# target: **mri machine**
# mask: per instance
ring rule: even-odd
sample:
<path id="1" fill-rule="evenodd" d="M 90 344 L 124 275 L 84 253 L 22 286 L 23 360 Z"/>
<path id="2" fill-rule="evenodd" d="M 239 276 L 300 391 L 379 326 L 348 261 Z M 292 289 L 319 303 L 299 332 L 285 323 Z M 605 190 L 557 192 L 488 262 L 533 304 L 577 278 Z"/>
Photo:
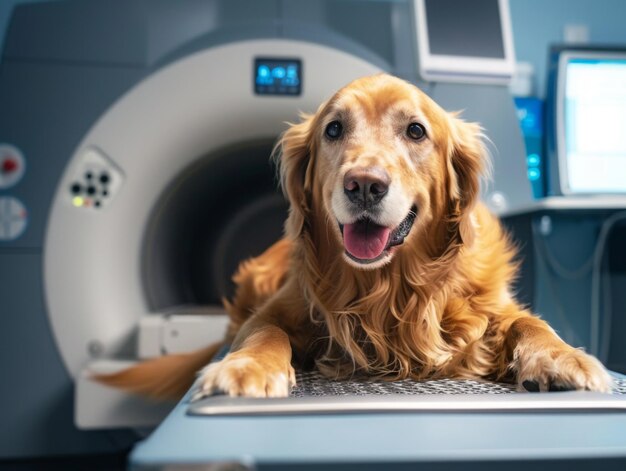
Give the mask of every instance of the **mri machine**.
<path id="1" fill-rule="evenodd" d="M 502 76 L 471 76 L 464 82 L 439 81 L 446 69 L 426 60 L 422 2 L 330 0 L 311 2 L 288 0 L 83 1 L 71 0 L 18 6 L 14 11 L 5 43 L 0 72 L 0 158 L 11 163 L 0 188 L 0 281 L 3 293 L 0 338 L 3 379 L 1 415 L 5 429 L 14 431 L 0 442 L 0 458 L 111 452 L 131 446 L 144 428 L 157 424 L 173 406 L 151 404 L 90 382 L 85 371 L 110 371 L 141 359 L 202 346 L 221 337 L 225 323 L 218 301 L 230 291 L 229 277 L 240 260 L 263 250 L 280 235 L 287 205 L 277 191 L 268 157 L 275 139 L 300 112 L 311 112 L 337 89 L 356 77 L 386 71 L 417 83 L 447 110 L 465 109 L 465 118 L 481 122 L 493 142 L 494 180 L 483 189 L 483 200 L 499 214 L 513 214 L 531 205 L 521 137 L 512 102 Z M 265 86 L 259 76 L 278 67 L 295 79 L 285 87 Z M 427 83 L 418 74 L 418 63 L 430 68 Z M 359 427 L 346 420 L 343 426 Z"/>

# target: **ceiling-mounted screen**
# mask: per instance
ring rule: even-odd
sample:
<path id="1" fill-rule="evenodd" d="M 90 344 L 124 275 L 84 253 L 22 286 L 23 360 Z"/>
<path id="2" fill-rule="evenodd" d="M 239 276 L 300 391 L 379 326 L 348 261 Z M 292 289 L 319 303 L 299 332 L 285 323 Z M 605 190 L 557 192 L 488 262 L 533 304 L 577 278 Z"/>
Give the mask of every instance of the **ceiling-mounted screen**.
<path id="1" fill-rule="evenodd" d="M 508 0 L 415 0 L 416 30 L 419 58 L 420 74 L 425 80 L 491 83 L 508 83 L 513 74 L 515 61 Z"/>

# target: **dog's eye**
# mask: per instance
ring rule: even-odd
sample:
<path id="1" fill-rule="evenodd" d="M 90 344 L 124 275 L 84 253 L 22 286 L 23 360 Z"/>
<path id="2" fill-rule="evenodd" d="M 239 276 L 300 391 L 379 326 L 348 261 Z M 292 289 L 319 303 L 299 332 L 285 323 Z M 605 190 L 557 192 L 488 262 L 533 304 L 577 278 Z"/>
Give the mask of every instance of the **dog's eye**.
<path id="1" fill-rule="evenodd" d="M 408 126 L 407 130 L 407 134 L 410 138 L 415 140 L 419 140 L 423 139 L 426 135 L 426 131 L 423 125 L 422 125 L 418 123 L 412 123 Z"/>
<path id="2" fill-rule="evenodd" d="M 341 123 L 338 121 L 333 121 L 327 125 L 325 132 L 326 136 L 330 139 L 337 139 L 341 136 L 343 131 L 343 127 Z"/>

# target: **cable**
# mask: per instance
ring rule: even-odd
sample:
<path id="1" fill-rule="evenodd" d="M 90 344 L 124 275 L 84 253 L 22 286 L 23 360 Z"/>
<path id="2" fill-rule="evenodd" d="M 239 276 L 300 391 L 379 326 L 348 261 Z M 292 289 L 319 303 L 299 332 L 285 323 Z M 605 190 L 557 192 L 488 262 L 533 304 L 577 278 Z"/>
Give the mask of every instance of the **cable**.
<path id="1" fill-rule="evenodd" d="M 600 358 L 602 362 L 606 364 L 606 361 L 608 361 L 611 341 L 611 331 L 613 314 L 612 309 L 612 291 L 611 280 L 609 279 L 602 283 L 603 291 L 603 312 L 608 313 L 608 316 L 604 316 L 604 321 L 602 324 L 602 331 L 599 343 L 601 349 L 600 352 Z M 607 258 L 608 250 L 605 254 L 605 259 Z"/>
<path id="2" fill-rule="evenodd" d="M 621 211 L 612 215 L 604 221 L 601 227 L 596 244 L 593 257 L 593 264 L 591 285 L 591 305 L 590 328 L 591 339 L 590 350 L 592 354 L 599 356 L 600 352 L 600 347 L 601 339 L 608 343 L 606 338 L 600 338 L 600 305 L 601 271 L 605 245 L 611 230 L 616 223 L 622 220 L 626 219 L 626 211 Z M 605 345 L 603 353 L 608 350 Z M 604 362 L 607 358 L 600 358 Z M 606 336 L 606 327 L 604 331 Z"/>
<path id="3" fill-rule="evenodd" d="M 571 270 L 563 266 L 550 251 L 541 231 L 537 226 L 537 222 L 533 219 L 533 232 L 537 239 L 541 244 L 541 248 L 542 254 L 549 265 L 549 268 L 558 276 L 564 279 L 572 280 L 579 279 L 586 275 L 592 268 L 594 257 L 594 253 L 592 252 L 588 259 L 579 266 L 578 268 Z"/>
<path id="4" fill-rule="evenodd" d="M 601 320 L 601 304 L 600 295 L 602 275 L 601 271 L 603 257 L 605 253 L 605 246 L 613 226 L 620 221 L 626 219 L 626 211 L 622 211 L 612 215 L 602 223 L 592 255 L 578 269 L 570 270 L 562 265 L 550 251 L 534 219 L 532 223 L 532 228 L 535 239 L 540 244 L 535 244 L 535 251 L 539 259 L 546 261 L 545 266 L 558 276 L 562 278 L 572 280 L 582 278 L 591 268 L 590 352 L 599 358 L 604 363 L 608 358 L 610 338 L 611 315 L 607 316 L 602 324 L 602 332 L 600 332 Z M 573 338 L 577 337 L 560 304 L 557 300 L 558 296 L 550 278 L 548 282 L 550 291 L 557 308 L 557 313 L 568 330 L 572 331 Z M 610 313 L 611 301 L 611 295 L 610 286 L 604 286 L 603 297 L 605 311 Z"/>
<path id="5" fill-rule="evenodd" d="M 553 278 L 550 274 L 551 269 L 558 277 L 559 275 L 552 264 L 548 262 L 548 249 L 546 245 L 543 246 L 543 250 L 541 250 L 538 243 L 533 244 L 536 259 L 542 266 L 547 275 L 547 286 L 549 290 L 549 294 L 552 299 L 555 309 L 557 315 L 560 319 L 565 331 L 562 334 L 567 342 L 576 345 L 582 345 L 581 341 L 566 315 L 562 305 L 559 301 L 560 297 L 554 284 Z M 534 238 L 536 242 L 540 239 L 543 243 L 543 236 L 540 231 L 534 218 L 531 225 Z M 551 253 L 549 255 L 555 260 Z"/>

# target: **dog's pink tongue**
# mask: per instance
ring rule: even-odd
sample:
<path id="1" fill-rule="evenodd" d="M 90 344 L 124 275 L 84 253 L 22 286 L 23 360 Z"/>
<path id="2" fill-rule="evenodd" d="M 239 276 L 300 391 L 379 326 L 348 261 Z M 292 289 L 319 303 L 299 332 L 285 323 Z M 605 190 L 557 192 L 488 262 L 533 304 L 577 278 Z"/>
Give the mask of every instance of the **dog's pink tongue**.
<path id="1" fill-rule="evenodd" d="M 389 228 L 378 225 L 370 221 L 358 221 L 351 224 L 345 224 L 343 230 L 344 244 L 345 248 L 353 257 L 366 260 L 378 257 L 384 250 L 386 246 L 391 232 Z"/>

